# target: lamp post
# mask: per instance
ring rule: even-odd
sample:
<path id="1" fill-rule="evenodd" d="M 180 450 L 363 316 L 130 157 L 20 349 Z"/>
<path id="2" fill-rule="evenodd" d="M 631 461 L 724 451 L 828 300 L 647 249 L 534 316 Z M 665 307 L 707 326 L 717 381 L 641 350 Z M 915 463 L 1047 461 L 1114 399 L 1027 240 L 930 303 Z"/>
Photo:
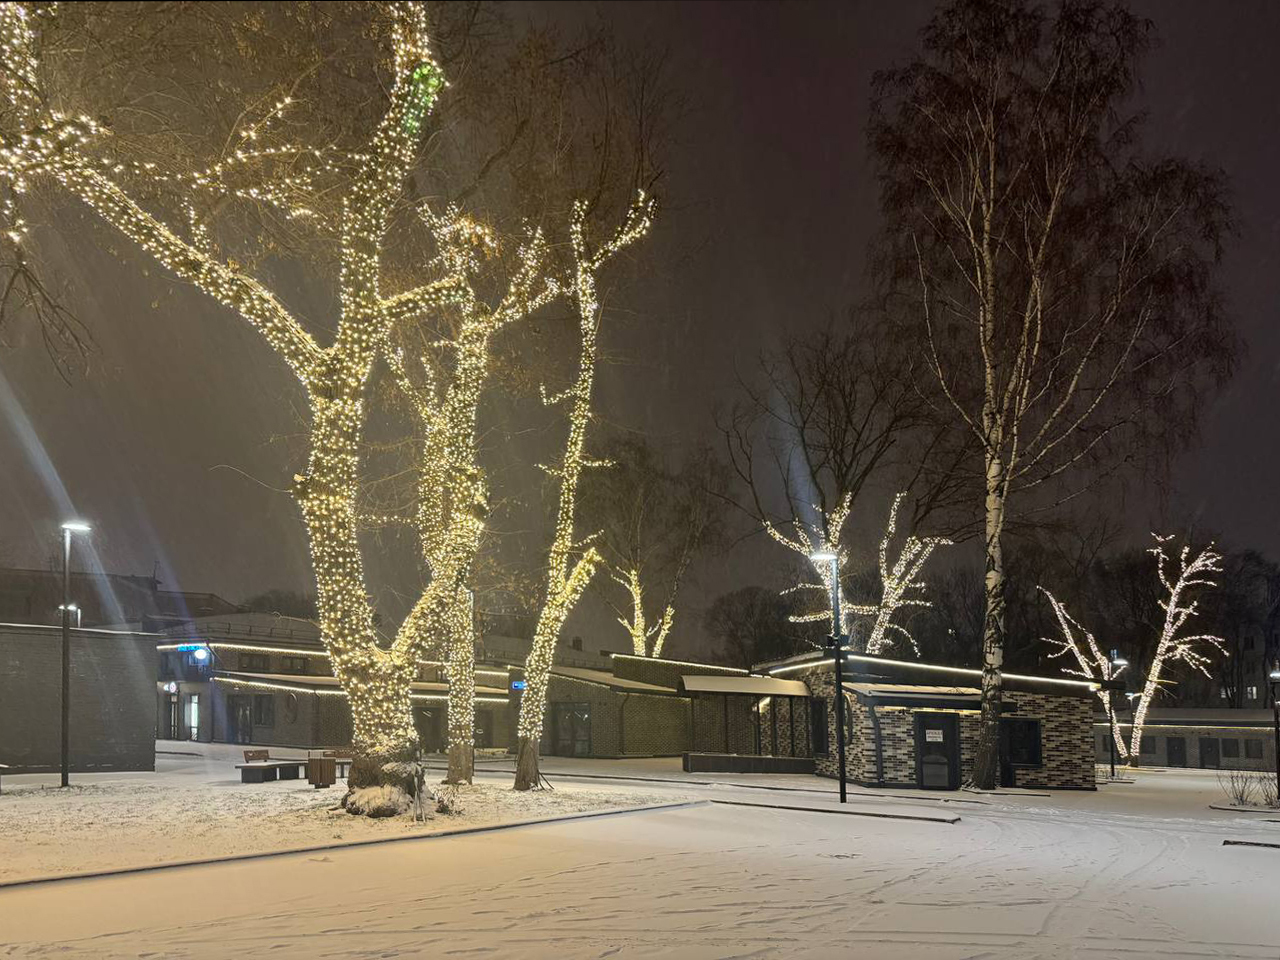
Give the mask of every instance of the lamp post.
<path id="1" fill-rule="evenodd" d="M 63 534 L 63 602 L 61 606 L 62 643 L 61 648 L 61 722 L 60 737 L 61 759 L 61 787 L 69 786 L 69 724 L 70 702 L 70 617 L 73 607 L 70 600 L 70 562 L 72 533 L 89 533 L 90 526 L 80 521 L 64 522 L 61 527 Z M 77 609 L 77 626 L 79 621 Z"/>
<path id="2" fill-rule="evenodd" d="M 1280 682 L 1280 659 L 1274 663 L 1268 676 L 1273 709 L 1276 758 L 1277 797 L 1280 797 L 1280 700 L 1277 700 L 1277 686 Z"/>
<path id="3" fill-rule="evenodd" d="M 844 637 L 842 627 L 839 584 L 839 556 L 831 549 L 814 553 L 810 558 L 816 563 L 830 563 L 832 616 L 832 631 L 830 643 L 833 654 L 836 709 L 837 753 L 840 803 L 845 803 L 847 795 L 846 779 L 843 674 Z"/>
<path id="4" fill-rule="evenodd" d="M 1114 707 L 1114 691 L 1108 688 L 1107 695 L 1107 703 L 1109 716 L 1110 734 L 1109 742 L 1110 752 L 1110 779 L 1114 781 L 1116 774 L 1115 768 L 1116 760 L 1116 737 Z M 1118 650 L 1113 648 L 1108 662 L 1108 680 L 1114 679 L 1119 669 L 1128 665 L 1128 661 L 1120 656 Z"/>

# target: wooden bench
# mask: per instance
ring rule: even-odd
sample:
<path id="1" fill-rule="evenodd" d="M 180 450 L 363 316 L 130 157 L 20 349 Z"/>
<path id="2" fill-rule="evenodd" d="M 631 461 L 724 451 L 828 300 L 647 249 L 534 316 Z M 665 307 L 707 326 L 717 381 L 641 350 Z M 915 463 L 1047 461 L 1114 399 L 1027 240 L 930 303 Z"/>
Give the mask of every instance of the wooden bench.
<path id="1" fill-rule="evenodd" d="M 299 772 L 306 764 L 306 759 L 271 759 L 268 750 L 243 750 L 245 762 L 234 766 L 241 771 L 242 783 L 259 783 L 279 780 L 291 780 L 299 778 Z"/>

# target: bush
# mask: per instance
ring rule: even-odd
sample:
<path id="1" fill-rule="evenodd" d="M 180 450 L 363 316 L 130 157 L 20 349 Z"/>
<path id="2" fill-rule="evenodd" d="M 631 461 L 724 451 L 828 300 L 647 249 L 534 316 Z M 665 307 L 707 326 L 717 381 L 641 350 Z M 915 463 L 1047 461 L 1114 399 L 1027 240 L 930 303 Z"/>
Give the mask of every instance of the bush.
<path id="1" fill-rule="evenodd" d="M 1257 777 L 1256 772 L 1244 770 L 1225 770 L 1218 771 L 1218 781 L 1232 805 L 1241 806 L 1246 806 L 1250 805 L 1258 789 Z"/>

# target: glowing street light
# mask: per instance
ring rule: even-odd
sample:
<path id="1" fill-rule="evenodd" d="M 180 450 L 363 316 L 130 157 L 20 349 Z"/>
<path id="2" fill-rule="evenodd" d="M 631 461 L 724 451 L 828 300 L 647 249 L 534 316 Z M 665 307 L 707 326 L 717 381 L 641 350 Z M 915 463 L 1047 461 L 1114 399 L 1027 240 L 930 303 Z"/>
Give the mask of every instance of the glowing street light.
<path id="1" fill-rule="evenodd" d="M 829 563 L 832 611 L 832 631 L 830 642 L 834 660 L 834 673 L 836 706 L 835 715 L 837 735 L 837 754 L 840 803 L 845 803 L 847 794 L 846 782 L 843 680 L 843 669 L 844 639 L 840 606 L 839 571 L 839 558 L 835 551 L 830 549 L 822 549 L 810 555 L 813 563 Z"/>
<path id="2" fill-rule="evenodd" d="M 63 532 L 63 601 L 61 607 L 62 642 L 61 659 L 61 787 L 69 786 L 69 724 L 70 702 L 70 616 L 73 609 L 77 614 L 77 626 L 79 626 L 79 608 L 70 601 L 70 559 L 72 535 L 76 533 L 87 534 L 91 529 L 89 525 L 81 521 L 67 521 L 60 526 Z"/>

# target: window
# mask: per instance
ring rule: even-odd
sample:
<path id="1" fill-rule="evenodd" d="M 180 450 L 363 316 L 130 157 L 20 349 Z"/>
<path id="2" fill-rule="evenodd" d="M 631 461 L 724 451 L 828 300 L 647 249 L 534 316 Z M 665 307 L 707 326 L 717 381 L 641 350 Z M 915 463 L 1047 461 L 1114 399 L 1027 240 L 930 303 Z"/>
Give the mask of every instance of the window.
<path id="1" fill-rule="evenodd" d="M 1258 697 L 1258 687 L 1255 685 L 1246 686 L 1246 695 L 1249 700 L 1256 700 Z"/>
<path id="2" fill-rule="evenodd" d="M 199 695 L 194 694 L 189 697 L 188 712 L 189 734 L 189 739 L 194 741 L 199 739 L 200 712 Z"/>
<path id="3" fill-rule="evenodd" d="M 1140 747 L 1140 755 L 1153 755 L 1156 751 L 1158 737 L 1150 736 L 1142 739 Z"/>
<path id="4" fill-rule="evenodd" d="M 268 672 L 269 668 L 269 659 L 266 654 L 244 653 L 240 653 L 238 659 L 238 667 L 240 671 L 251 672 Z"/>
<path id="5" fill-rule="evenodd" d="M 1239 758 L 1240 754 L 1239 747 L 1239 739 L 1233 739 L 1224 738 L 1220 740 L 1221 746 L 1221 754 L 1223 758 Z"/>
<path id="6" fill-rule="evenodd" d="M 286 722 L 292 724 L 298 722 L 299 702 L 297 694 L 290 693 L 285 696 L 285 716 Z"/>
<path id="7" fill-rule="evenodd" d="M 160 658 L 160 679 L 173 679 L 175 676 L 175 670 L 174 661 L 172 655 L 168 653 L 163 653 Z"/>
<path id="8" fill-rule="evenodd" d="M 1249 739 L 1245 741 L 1245 755 L 1247 759 L 1253 759 L 1258 760 L 1262 759 L 1263 752 L 1261 740 Z"/>
<path id="9" fill-rule="evenodd" d="M 1219 693 L 1220 699 L 1228 699 L 1228 690 L 1224 687 L 1219 687 Z"/>
<path id="10" fill-rule="evenodd" d="M 274 695 L 269 694 L 265 695 L 254 695 L 253 700 L 253 725 L 274 726 Z"/>
<path id="11" fill-rule="evenodd" d="M 293 674 L 300 674 L 304 675 L 308 673 L 308 661 L 306 657 L 298 656 L 286 656 L 282 658 L 282 672 Z"/>
<path id="12" fill-rule="evenodd" d="M 1041 740 L 1041 725 L 1038 719 L 1010 718 L 1002 718 L 1001 722 L 1005 739 L 1007 759 L 1010 764 L 1016 766 L 1038 766 L 1042 763 Z"/>
<path id="13" fill-rule="evenodd" d="M 574 636 L 571 640 L 571 649 L 578 651 L 582 651 L 583 647 L 583 641 L 581 636 Z"/>
<path id="14" fill-rule="evenodd" d="M 811 734 L 813 746 L 813 752 L 815 756 L 826 756 L 830 755 L 828 721 L 828 705 L 825 699 L 814 698 L 810 700 L 811 710 Z"/>

